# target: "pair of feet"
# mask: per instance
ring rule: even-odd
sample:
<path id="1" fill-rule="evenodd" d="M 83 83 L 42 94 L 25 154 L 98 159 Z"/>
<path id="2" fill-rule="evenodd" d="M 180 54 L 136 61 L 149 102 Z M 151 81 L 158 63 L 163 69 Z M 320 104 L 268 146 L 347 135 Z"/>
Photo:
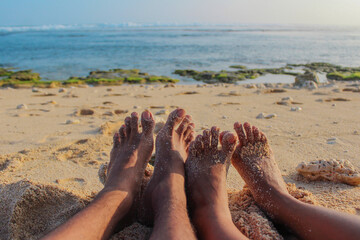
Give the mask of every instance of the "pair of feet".
<path id="1" fill-rule="evenodd" d="M 286 185 L 282 178 L 265 135 L 255 127 L 251 127 L 247 122 L 243 125 L 235 122 L 234 127 L 238 137 L 229 132 L 219 133 L 219 129 L 214 127 L 210 130 L 206 130 L 194 140 L 194 125 L 190 116 L 182 109 L 177 109 L 171 113 L 165 125 L 156 138 L 156 155 L 154 173 L 145 191 L 143 198 L 145 209 L 145 220 L 150 224 L 169 202 L 182 201 L 188 206 L 191 218 L 200 236 L 206 236 L 207 228 L 214 227 L 220 223 L 225 225 L 232 224 L 231 216 L 228 206 L 228 199 L 226 187 L 226 177 L 228 168 L 231 162 L 248 185 L 257 203 L 269 214 L 276 214 L 271 211 L 277 202 L 277 198 L 282 195 L 287 194 Z M 154 147 L 153 132 L 155 123 L 151 113 L 145 110 L 141 117 L 142 133 L 139 132 L 138 120 L 139 116 L 135 112 L 125 119 L 125 123 L 114 137 L 114 144 L 111 154 L 107 180 L 105 185 L 106 189 L 128 191 L 133 198 L 137 195 L 145 168 L 151 156 Z M 219 140 L 222 147 L 218 149 Z M 184 197 L 186 184 L 186 197 Z"/>

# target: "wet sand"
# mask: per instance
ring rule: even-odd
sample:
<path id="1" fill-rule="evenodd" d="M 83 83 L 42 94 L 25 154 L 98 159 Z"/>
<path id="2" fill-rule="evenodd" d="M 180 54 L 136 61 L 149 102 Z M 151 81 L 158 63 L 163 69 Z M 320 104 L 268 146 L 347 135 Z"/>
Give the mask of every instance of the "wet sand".
<path id="1" fill-rule="evenodd" d="M 64 221 L 85 206 L 102 187 L 98 174 L 99 167 L 108 161 L 112 142 L 112 133 L 118 129 L 125 117 L 133 111 L 141 112 L 148 108 L 154 115 L 157 122 L 165 121 L 168 113 L 177 107 L 182 107 L 193 116 L 196 134 L 214 125 L 223 130 L 233 131 L 233 122 L 238 121 L 243 122 L 247 121 L 258 127 L 267 135 L 286 183 L 296 184 L 297 189 L 292 185 L 294 195 L 307 201 L 360 216 L 360 187 L 323 181 L 309 181 L 298 175 L 295 169 L 302 162 L 334 159 L 350 161 L 356 168 L 360 169 L 360 93 L 349 89 L 359 89 L 359 83 L 338 83 L 319 86 L 316 90 L 295 89 L 285 84 L 268 86 L 224 85 L 196 87 L 196 85 L 168 87 L 160 85 L 68 88 L 64 93 L 56 89 L 42 89 L 38 92 L 27 89 L 0 89 L 0 98 L 0 188 L 1 209 L 0 216 L 0 239 L 36 239 Z M 240 191 L 245 184 L 232 166 L 228 175 L 230 203 L 234 221 L 240 229 L 253 239 L 281 238 L 281 234 L 254 203 L 246 191 Z M 114 239 L 138 239 L 141 235 L 146 238 L 151 230 L 136 223 L 117 235 Z M 264 119 L 256 118 L 261 112 L 265 116 L 272 115 L 274 118 Z M 256 229 L 254 222 L 259 222 L 265 227 Z M 281 89 L 285 91 L 269 91 L 272 89 Z"/>

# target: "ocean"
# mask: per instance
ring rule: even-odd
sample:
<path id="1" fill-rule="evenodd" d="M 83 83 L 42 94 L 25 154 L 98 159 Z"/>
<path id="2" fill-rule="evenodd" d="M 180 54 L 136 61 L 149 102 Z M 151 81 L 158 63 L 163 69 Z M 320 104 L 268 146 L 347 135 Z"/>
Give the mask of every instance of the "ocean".
<path id="1" fill-rule="evenodd" d="M 162 75 L 180 78 L 172 73 L 176 69 L 215 70 L 228 70 L 230 65 L 244 65 L 250 68 L 267 68 L 284 66 L 288 63 L 296 63 L 325 62 L 353 67 L 360 66 L 360 27 L 351 27 L 272 25 L 247 25 L 213 26 L 198 25 L 186 26 L 167 26 L 122 24 L 118 25 L 103 24 L 99 25 L 65 25 L 0 27 L 0 66 L 14 67 L 18 69 L 32 69 L 40 74 L 44 80 L 63 80 L 73 76 L 86 76 L 90 71 L 117 68 L 129 69 L 136 68 L 154 75 Z M 192 83 L 192 80 L 181 78 L 183 83 Z"/>

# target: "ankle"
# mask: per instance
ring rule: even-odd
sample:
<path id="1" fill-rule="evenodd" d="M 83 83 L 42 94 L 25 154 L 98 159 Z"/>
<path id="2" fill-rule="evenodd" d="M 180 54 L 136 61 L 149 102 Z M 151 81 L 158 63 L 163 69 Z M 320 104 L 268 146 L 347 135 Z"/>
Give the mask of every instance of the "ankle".
<path id="1" fill-rule="evenodd" d="M 154 189 L 152 192 L 152 205 L 153 209 L 160 209 L 164 207 L 169 207 L 169 205 L 175 204 L 180 206 L 182 205 L 186 208 L 186 197 L 184 187 L 185 182 L 184 177 L 175 173 L 165 174 L 166 175 L 161 177 L 162 179 Z"/>
<path id="2" fill-rule="evenodd" d="M 300 203 L 298 200 L 293 197 L 288 193 L 284 193 L 280 192 L 272 195 L 274 196 L 269 201 L 262 205 L 263 210 L 274 220 L 278 222 L 282 222 L 284 221 L 284 217 L 296 204 Z"/>

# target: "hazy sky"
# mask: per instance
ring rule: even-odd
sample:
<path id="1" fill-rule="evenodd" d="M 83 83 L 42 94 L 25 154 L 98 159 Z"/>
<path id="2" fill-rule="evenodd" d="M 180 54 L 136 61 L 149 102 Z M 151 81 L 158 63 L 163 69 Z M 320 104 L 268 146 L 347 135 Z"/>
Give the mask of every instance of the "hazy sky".
<path id="1" fill-rule="evenodd" d="M 176 23 L 180 24 L 199 23 L 224 24 L 235 23 L 257 23 L 304 24 L 349 25 L 360 25 L 360 0 L 176 0 L 59 0 L 0 0 L 0 26 L 17 25 L 69 24 L 106 23 L 122 23 L 126 22 L 145 23 Z"/>

